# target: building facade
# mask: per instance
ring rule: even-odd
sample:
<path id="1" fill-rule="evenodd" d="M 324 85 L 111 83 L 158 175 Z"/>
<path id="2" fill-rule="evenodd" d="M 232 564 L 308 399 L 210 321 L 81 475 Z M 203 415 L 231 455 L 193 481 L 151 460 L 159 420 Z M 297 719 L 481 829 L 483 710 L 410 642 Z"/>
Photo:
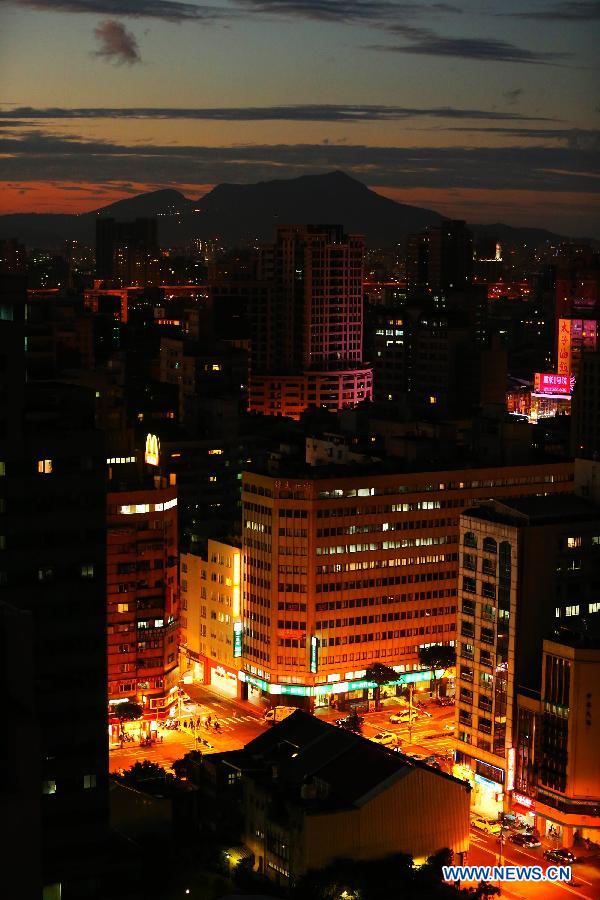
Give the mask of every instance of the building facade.
<path id="1" fill-rule="evenodd" d="M 241 593 L 241 552 L 239 547 L 209 539 L 204 554 L 186 553 L 181 554 L 181 669 L 183 680 L 200 681 L 228 696 L 237 697 L 239 692 L 238 671 L 242 646 Z"/>
<path id="2" fill-rule="evenodd" d="M 248 297 L 251 339 L 249 410 L 297 418 L 308 405 L 323 406 L 333 410 L 353 406 L 372 397 L 372 371 L 363 361 L 363 269 L 364 242 L 361 236 L 345 235 L 341 226 L 293 226 L 278 228 L 275 243 L 261 247 L 257 267 L 258 284 Z"/>
<path id="3" fill-rule="evenodd" d="M 521 498 L 502 503 L 492 502 L 465 511 L 461 517 L 460 534 L 459 597 L 456 674 L 457 694 L 455 733 L 457 772 L 473 782 L 473 805 L 487 815 L 509 810 L 515 785 L 516 756 L 519 746 L 517 731 L 520 722 L 522 733 L 531 733 L 533 726 L 526 702 L 517 711 L 517 692 L 540 694 L 540 663 L 543 637 L 557 627 L 583 627 L 593 632 L 600 630 L 600 605 L 597 601 L 600 520 L 597 507 L 580 497 L 570 495 Z"/>
<path id="4" fill-rule="evenodd" d="M 157 484 L 143 487 L 139 484 L 118 490 L 113 484 L 107 498 L 108 509 L 107 564 L 108 683 L 109 704 L 115 705 L 125 700 L 135 701 L 143 706 L 145 727 L 149 730 L 152 721 L 166 716 L 171 705 L 179 674 L 178 661 L 179 599 L 178 583 L 177 489 L 159 479 Z"/>
<path id="5" fill-rule="evenodd" d="M 459 515 L 477 499 L 572 491 L 573 464 L 569 463 L 517 467 L 384 474 L 359 467 L 344 473 L 328 467 L 325 471 L 307 467 L 276 476 L 253 472 L 243 472 L 243 598 L 243 658 L 239 673 L 248 695 L 291 695 L 319 705 L 329 703 L 333 694 L 350 701 L 374 686 L 365 681 L 366 669 L 376 661 L 397 669 L 400 680 L 419 680 L 418 649 L 424 645 L 456 641 Z"/>

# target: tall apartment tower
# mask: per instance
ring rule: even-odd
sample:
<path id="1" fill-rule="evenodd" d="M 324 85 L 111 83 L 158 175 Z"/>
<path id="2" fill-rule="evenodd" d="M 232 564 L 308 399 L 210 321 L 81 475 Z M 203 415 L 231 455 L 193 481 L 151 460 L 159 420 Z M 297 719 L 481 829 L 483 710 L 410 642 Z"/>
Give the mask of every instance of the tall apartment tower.
<path id="1" fill-rule="evenodd" d="M 250 299 L 251 345 L 249 407 L 251 411 L 298 418 L 309 405 L 322 406 L 335 410 L 353 406 L 372 397 L 372 370 L 363 361 L 363 266 L 364 242 L 361 236 L 344 234 L 341 226 L 305 226 L 279 227 L 274 243 L 261 248 L 258 267 L 258 282 L 272 284 L 272 291 L 255 291 Z"/>
<path id="2" fill-rule="evenodd" d="M 24 323 L 26 284 L 17 276 L 0 277 L 0 551 L 0 601 L 15 612 L 2 618 L 15 640 L 26 625 L 27 633 L 17 664 L 29 666 L 22 690 L 30 683 L 31 695 L 23 699 L 23 709 L 31 708 L 26 721 L 32 743 L 26 753 L 36 755 L 30 776 L 34 781 L 32 820 L 41 826 L 41 875 L 46 897 L 91 896 L 98 873 L 94 860 L 106 844 L 108 834 L 105 569 L 105 481 L 106 457 L 100 433 L 94 427 L 94 393 L 73 385 L 25 382 Z M 21 883 L 18 859 L 6 857 L 0 876 L 0 893 L 8 895 Z M 19 792 L 23 785 L 17 769 L 10 789 Z M 38 847 L 24 840 L 21 845 L 35 856 Z M 0 796 L 13 777 L 7 768 Z M 16 675 L 15 668 L 4 677 L 9 688 Z M 30 784 L 20 802 L 31 804 Z"/>
<path id="3" fill-rule="evenodd" d="M 160 252 L 157 233 L 157 222 L 155 218 L 140 218 L 130 222 L 120 222 L 110 218 L 99 218 L 96 222 L 96 275 L 98 279 L 110 282 L 112 286 L 120 288 L 138 285 L 158 285 L 160 272 Z"/>
<path id="4" fill-rule="evenodd" d="M 168 485 L 164 478 L 147 476 L 144 480 L 136 478 L 129 483 L 112 484 L 108 496 L 107 578 L 108 668 L 108 692 L 110 705 L 128 699 L 143 706 L 144 727 L 149 730 L 151 721 L 166 717 L 178 676 L 178 639 L 179 617 L 177 520 L 177 487 Z"/>

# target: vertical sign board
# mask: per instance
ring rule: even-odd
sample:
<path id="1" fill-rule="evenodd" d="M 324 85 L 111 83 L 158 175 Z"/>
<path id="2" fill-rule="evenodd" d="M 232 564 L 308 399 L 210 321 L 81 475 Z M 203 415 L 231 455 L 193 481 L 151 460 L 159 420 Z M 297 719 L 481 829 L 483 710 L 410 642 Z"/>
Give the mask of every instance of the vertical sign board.
<path id="1" fill-rule="evenodd" d="M 566 375 L 570 375 L 571 369 L 571 321 L 568 319 L 559 319 L 558 342 L 558 355 L 557 370 L 558 374 Z"/>
<path id="2" fill-rule="evenodd" d="M 235 621 L 233 625 L 233 657 L 238 658 L 242 656 L 243 644 L 243 625 L 242 621 Z"/>
<path id="3" fill-rule="evenodd" d="M 310 669 L 311 673 L 316 674 L 318 670 L 319 644 L 319 639 L 315 636 L 311 636 L 310 649 Z"/>
<path id="4" fill-rule="evenodd" d="M 515 747 L 509 747 L 507 754 L 507 764 L 506 787 L 506 791 L 511 791 L 514 789 L 515 777 Z"/>

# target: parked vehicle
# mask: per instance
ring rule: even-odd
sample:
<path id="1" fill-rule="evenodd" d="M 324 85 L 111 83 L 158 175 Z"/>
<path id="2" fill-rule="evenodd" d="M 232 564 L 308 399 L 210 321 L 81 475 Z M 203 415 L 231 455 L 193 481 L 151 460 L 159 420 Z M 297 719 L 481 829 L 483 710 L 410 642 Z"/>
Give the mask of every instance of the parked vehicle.
<path id="1" fill-rule="evenodd" d="M 482 817 L 475 817 L 471 819 L 471 826 L 482 832 L 492 835 L 499 835 L 502 831 L 502 825 L 498 822 L 493 822 Z"/>
<path id="2" fill-rule="evenodd" d="M 296 711 L 296 707 L 286 706 L 277 706 L 267 711 L 264 717 L 265 721 L 269 724 L 274 724 L 284 720 Z"/>

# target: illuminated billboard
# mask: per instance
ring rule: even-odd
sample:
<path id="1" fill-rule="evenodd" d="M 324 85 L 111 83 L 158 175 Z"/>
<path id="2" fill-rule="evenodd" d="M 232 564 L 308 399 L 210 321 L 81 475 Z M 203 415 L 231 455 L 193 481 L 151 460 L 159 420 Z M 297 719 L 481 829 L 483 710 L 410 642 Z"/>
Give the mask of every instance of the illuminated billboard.
<path id="1" fill-rule="evenodd" d="M 565 375 L 569 375 L 571 371 L 571 320 L 567 319 L 559 319 L 558 340 L 558 361 L 557 370 L 559 374 Z"/>
<path id="2" fill-rule="evenodd" d="M 569 374 L 543 373 L 535 373 L 534 380 L 534 390 L 535 394 L 546 395 L 560 395 L 569 396 L 572 394 L 575 382 L 574 376 Z"/>
<path id="3" fill-rule="evenodd" d="M 145 461 L 148 465 L 157 466 L 159 465 L 160 453 L 160 445 L 159 438 L 153 434 L 148 434 L 146 438 L 145 449 Z"/>

